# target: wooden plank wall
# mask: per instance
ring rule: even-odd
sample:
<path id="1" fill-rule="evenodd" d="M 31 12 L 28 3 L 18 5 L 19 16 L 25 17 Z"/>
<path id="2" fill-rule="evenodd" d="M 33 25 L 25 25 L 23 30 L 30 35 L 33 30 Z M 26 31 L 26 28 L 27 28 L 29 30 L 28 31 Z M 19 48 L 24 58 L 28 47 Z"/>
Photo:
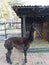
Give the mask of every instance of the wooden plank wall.
<path id="1" fill-rule="evenodd" d="M 43 36 L 45 40 L 48 40 L 49 35 L 48 37 L 49 32 L 48 34 L 49 30 L 49 23 L 48 22 L 44 22 L 46 23 L 43 23 Z"/>

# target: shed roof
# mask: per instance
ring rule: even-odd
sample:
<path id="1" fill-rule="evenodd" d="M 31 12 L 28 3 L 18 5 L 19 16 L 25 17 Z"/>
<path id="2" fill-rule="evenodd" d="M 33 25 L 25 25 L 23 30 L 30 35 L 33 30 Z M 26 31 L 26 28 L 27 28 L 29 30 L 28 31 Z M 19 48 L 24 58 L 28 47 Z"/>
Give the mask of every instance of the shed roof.
<path id="1" fill-rule="evenodd" d="M 49 6 L 14 6 L 12 7 L 19 17 L 22 17 L 23 15 L 30 16 L 48 16 L 49 14 Z"/>

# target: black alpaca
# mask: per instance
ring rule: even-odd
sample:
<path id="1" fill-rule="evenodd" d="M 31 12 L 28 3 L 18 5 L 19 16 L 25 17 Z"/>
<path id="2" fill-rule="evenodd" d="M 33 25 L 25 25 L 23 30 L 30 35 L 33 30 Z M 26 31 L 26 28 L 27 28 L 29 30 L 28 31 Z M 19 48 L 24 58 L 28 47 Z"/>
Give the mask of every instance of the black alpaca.
<path id="1" fill-rule="evenodd" d="M 21 37 L 23 38 L 16 37 L 12 37 L 6 40 L 4 45 L 5 47 L 8 51 L 6 54 L 6 59 L 8 63 L 12 64 L 10 57 L 11 55 L 11 51 L 13 48 L 14 47 L 17 49 L 22 49 L 24 53 L 25 59 L 25 64 L 27 61 L 27 57 L 26 59 L 27 53 L 27 51 L 30 45 L 30 44 L 33 40 L 33 36 L 34 30 L 33 25 L 31 25 L 29 37 L 27 38 L 25 38 Z"/>

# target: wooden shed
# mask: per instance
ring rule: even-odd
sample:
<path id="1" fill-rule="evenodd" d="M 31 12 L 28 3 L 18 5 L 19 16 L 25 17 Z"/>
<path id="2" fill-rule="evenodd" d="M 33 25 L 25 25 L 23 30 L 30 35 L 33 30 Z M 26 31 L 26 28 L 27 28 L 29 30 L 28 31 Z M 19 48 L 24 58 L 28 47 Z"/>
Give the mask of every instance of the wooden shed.
<path id="1" fill-rule="evenodd" d="M 22 37 L 26 37 L 26 35 L 30 28 L 30 26 L 33 22 L 34 26 L 36 26 L 38 30 L 43 37 L 44 39 L 49 40 L 49 6 L 14 6 L 12 7 L 16 13 L 21 19 L 21 23 L 22 33 Z"/>

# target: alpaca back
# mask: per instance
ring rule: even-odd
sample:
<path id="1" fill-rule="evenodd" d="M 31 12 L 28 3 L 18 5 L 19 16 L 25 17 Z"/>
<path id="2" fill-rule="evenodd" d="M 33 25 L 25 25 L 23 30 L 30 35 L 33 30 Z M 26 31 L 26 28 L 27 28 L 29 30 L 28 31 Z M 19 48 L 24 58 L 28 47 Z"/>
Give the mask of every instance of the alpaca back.
<path id="1" fill-rule="evenodd" d="M 24 37 L 20 38 L 22 37 L 12 37 L 6 40 L 4 46 L 6 47 L 4 48 L 13 49 L 13 47 L 20 49 L 19 48 L 23 49 L 24 45 L 27 47 L 29 44 L 29 40 L 26 38 L 22 38 Z"/>

